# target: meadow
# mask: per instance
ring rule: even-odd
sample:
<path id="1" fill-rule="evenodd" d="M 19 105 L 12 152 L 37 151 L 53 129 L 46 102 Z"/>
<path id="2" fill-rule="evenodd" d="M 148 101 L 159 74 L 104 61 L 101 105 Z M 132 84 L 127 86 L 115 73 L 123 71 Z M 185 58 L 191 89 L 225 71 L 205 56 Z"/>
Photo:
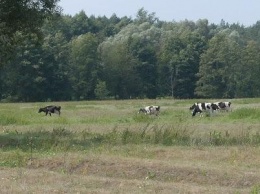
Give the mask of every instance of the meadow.
<path id="1" fill-rule="evenodd" d="M 231 99 L 232 105 L 232 111 L 215 113 L 212 117 L 207 116 L 201 117 L 197 116 L 192 117 L 189 108 L 196 100 L 176 100 L 172 99 L 140 100 L 122 100 L 34 103 L 0 103 L 0 180 L 0 187 L 1 193 L 249 193 L 256 194 L 260 193 L 260 98 L 250 99 Z M 50 104 L 61 105 L 61 115 L 46 116 L 42 113 L 38 113 L 38 109 Z M 161 105 L 161 112 L 159 116 L 138 114 L 138 109 L 147 105 Z M 216 100 L 199 100 L 211 102 L 220 101 Z"/>

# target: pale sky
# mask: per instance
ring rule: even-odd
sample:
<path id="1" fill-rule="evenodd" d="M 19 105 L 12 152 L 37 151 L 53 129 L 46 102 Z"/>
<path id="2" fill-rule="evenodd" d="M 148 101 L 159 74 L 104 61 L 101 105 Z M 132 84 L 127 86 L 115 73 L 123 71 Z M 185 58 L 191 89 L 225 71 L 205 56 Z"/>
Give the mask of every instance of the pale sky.
<path id="1" fill-rule="evenodd" d="M 97 17 L 100 16 L 105 16 L 109 18 L 114 12 L 119 17 L 127 16 L 128 17 L 135 18 L 138 10 L 142 8 L 150 14 L 150 13 L 154 12 L 156 17 L 163 21 L 174 21 L 178 22 L 187 19 L 195 22 L 199 19 L 208 19 L 209 23 L 219 24 L 222 19 L 230 24 L 235 23 L 244 24 L 242 25 L 249 26 L 255 24 L 260 18 L 260 0 L 60 0 L 59 4 L 63 9 L 63 14 L 68 14 L 73 16 L 83 10 L 84 10 L 87 16 L 93 15 Z"/>

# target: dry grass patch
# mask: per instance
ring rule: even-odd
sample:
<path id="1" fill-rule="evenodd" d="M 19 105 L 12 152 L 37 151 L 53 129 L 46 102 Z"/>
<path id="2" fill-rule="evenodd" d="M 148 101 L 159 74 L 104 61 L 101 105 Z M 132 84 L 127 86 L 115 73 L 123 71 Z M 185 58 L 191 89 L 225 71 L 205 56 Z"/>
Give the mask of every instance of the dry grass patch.
<path id="1" fill-rule="evenodd" d="M 89 150 L 85 152 L 68 152 L 57 154 L 54 153 L 47 156 L 36 155 L 26 168 L 1 169 L 2 182 L 1 191 L 8 193 L 25 191 L 40 193 L 52 192 L 56 193 L 73 192 L 104 192 L 111 193 L 115 192 L 126 193 L 150 193 L 156 191 L 160 193 L 172 193 L 169 191 L 174 191 L 184 193 L 248 193 L 258 186 L 260 180 L 259 163 L 259 148 L 245 147 L 177 147 L 151 146 L 140 146 L 126 145 L 119 147 L 114 147 L 98 148 L 95 150 Z"/>
<path id="2" fill-rule="evenodd" d="M 260 173 L 258 161 L 260 161 L 259 148 L 241 147 L 234 147 L 228 148 L 224 147 L 210 148 L 170 147 L 163 147 L 153 146 L 145 148 L 141 146 L 127 146 L 111 148 L 98 152 L 94 151 L 77 153 L 66 153 L 56 154 L 52 156 L 34 158 L 30 164 L 25 168 L 1 169 L 1 174 L 3 180 L 0 187 L 9 193 L 13 191 L 25 191 L 40 193 L 52 192 L 57 193 L 72 192 L 105 193 L 112 193 L 116 192 L 123 193 L 225 193 L 249 193 L 258 188 L 260 181 Z M 133 150 L 127 156 L 123 153 L 127 150 Z M 234 152 L 239 154 L 239 156 L 231 156 Z M 234 163 L 235 158 L 239 163 Z M 247 156 L 257 154 L 253 157 Z"/>

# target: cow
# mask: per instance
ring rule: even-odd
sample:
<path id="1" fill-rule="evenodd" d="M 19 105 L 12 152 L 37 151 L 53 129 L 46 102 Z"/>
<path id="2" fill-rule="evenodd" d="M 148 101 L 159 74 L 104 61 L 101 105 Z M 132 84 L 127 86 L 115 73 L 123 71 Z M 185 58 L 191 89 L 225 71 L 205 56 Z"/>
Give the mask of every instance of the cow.
<path id="1" fill-rule="evenodd" d="M 152 115 L 153 114 L 157 116 L 159 115 L 160 111 L 160 106 L 155 106 L 151 105 L 153 106 L 147 106 L 143 108 L 140 108 L 138 112 L 139 113 L 140 113 L 143 112 L 141 113 Z"/>
<path id="2" fill-rule="evenodd" d="M 217 105 L 219 110 L 227 111 L 227 112 L 231 110 L 231 102 L 217 102 L 213 103 L 213 104 Z"/>
<path id="3" fill-rule="evenodd" d="M 46 117 L 48 114 L 51 116 L 51 113 L 55 113 L 59 115 L 60 115 L 61 106 L 60 108 L 60 106 L 56 106 L 50 105 L 43 108 L 40 108 L 38 112 L 39 113 L 44 112 L 45 114 Z"/>
<path id="4" fill-rule="evenodd" d="M 192 109 L 192 116 L 194 116 L 198 113 L 200 113 L 201 118 L 203 115 L 201 113 L 205 112 L 210 114 L 210 116 L 212 115 L 213 111 L 217 110 L 218 108 L 219 107 L 215 104 L 211 103 L 194 103 L 190 108 L 191 111 Z"/>

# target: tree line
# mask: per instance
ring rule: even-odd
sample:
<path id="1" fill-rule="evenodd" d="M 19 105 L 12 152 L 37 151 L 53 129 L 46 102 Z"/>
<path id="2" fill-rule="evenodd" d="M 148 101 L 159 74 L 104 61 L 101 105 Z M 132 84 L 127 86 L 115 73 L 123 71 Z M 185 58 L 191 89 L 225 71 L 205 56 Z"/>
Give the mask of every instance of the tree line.
<path id="1" fill-rule="evenodd" d="M 44 17 L 38 31 L 32 30 L 25 32 L 21 29 L 16 29 L 12 34 L 12 52 L 8 52 L 8 44 L 0 46 L 1 53 L 12 53 L 8 58 L 1 56 L 0 67 L 0 101 L 53 101 L 76 100 L 105 99 L 111 98 L 120 99 L 170 97 L 183 99 L 192 98 L 229 98 L 260 97 L 260 20 L 253 25 L 248 27 L 238 24 L 228 24 L 223 20 L 218 24 L 209 24 L 208 19 L 202 19 L 195 22 L 187 20 L 176 22 L 168 22 L 159 20 L 154 13 L 149 13 L 143 9 L 138 10 L 135 18 L 119 17 L 115 14 L 108 18 L 104 16 L 88 16 L 83 10 L 74 16 L 61 14 L 52 14 L 52 19 Z M 4 36 L 10 37 L 10 34 L 5 34 L 0 30 L 1 42 Z M 0 21 L 0 25 L 4 23 Z"/>

